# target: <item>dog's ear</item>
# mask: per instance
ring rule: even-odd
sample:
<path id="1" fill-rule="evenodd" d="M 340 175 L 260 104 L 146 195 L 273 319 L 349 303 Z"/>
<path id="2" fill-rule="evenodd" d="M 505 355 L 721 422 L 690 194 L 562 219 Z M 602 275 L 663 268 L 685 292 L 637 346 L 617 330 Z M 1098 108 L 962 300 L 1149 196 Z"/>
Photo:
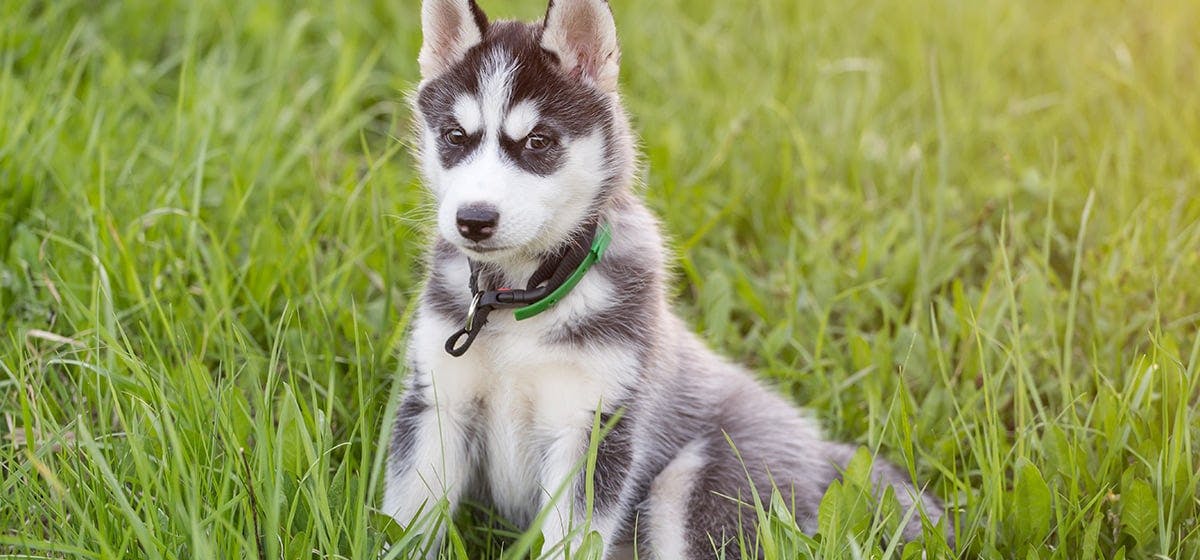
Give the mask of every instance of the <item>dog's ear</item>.
<path id="1" fill-rule="evenodd" d="M 620 57 L 615 22 L 607 0 L 551 0 L 543 23 L 541 46 L 558 57 L 559 62 L 566 73 L 591 83 L 605 92 L 616 92 Z"/>
<path id="2" fill-rule="evenodd" d="M 435 78 L 463 58 L 468 50 L 481 42 L 488 24 L 486 16 L 474 0 L 424 0 L 422 7 L 422 27 L 423 43 L 418 58 L 422 79 L 427 80 Z"/>

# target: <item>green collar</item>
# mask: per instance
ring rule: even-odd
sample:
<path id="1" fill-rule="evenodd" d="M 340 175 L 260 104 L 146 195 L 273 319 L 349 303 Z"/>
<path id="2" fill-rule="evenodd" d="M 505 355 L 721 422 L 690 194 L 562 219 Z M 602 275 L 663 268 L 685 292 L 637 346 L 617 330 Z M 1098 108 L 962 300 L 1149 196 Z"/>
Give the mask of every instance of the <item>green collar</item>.
<path id="1" fill-rule="evenodd" d="M 548 309 L 562 299 L 577 285 L 592 266 L 599 261 L 611 241 L 611 232 L 607 224 L 601 224 L 597 230 L 588 253 L 583 260 L 565 281 L 546 296 L 528 305 L 515 309 L 514 313 L 516 320 L 523 320 L 537 315 Z"/>
<path id="2" fill-rule="evenodd" d="M 594 264 L 600 260 L 611 241 L 611 231 L 609 225 L 601 223 L 596 226 L 590 248 L 576 267 L 560 282 L 556 283 L 555 278 L 561 278 L 567 271 L 557 270 L 543 286 L 522 290 L 507 289 L 491 290 L 478 290 L 478 269 L 472 261 L 470 283 L 472 298 L 467 314 L 464 327 L 449 337 L 445 345 L 446 351 L 455 357 L 463 355 L 473 342 L 485 323 L 491 311 L 501 308 L 513 308 L 516 320 L 524 320 L 544 312 L 569 294 Z"/>

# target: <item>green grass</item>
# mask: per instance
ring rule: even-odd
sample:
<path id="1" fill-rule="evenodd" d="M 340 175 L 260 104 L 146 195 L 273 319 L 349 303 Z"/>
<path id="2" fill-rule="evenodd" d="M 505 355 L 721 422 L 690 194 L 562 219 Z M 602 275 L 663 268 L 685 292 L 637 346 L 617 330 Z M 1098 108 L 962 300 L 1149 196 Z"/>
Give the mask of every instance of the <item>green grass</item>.
<path id="1" fill-rule="evenodd" d="M 754 368 L 821 418 L 833 436 L 880 449 L 961 510 L 956 529 L 962 556 L 993 558 L 1200 558 L 1200 380 L 1200 4 L 1190 0 L 1126 2 L 764 0 L 752 3 L 619 0 L 614 5 L 623 42 L 623 89 L 646 153 L 645 195 L 676 242 L 678 309 L 715 347 Z M 402 557 L 418 540 L 371 514 L 382 487 L 383 427 L 402 375 L 404 333 L 413 308 L 428 210 L 404 142 L 419 37 L 417 2 L 15 1 L 0 7 L 0 555 L 84 558 L 373 557 L 390 537 Z M 820 537 L 806 538 L 765 503 L 762 547 L 770 558 L 901 555 L 869 544 L 888 526 L 861 503 L 851 478 L 827 497 Z M 514 528 L 475 529 L 464 519 L 449 557 L 513 557 L 538 544 Z M 488 2 L 492 15 L 537 16 L 542 1 Z M 932 538 L 930 556 L 947 554 Z"/>

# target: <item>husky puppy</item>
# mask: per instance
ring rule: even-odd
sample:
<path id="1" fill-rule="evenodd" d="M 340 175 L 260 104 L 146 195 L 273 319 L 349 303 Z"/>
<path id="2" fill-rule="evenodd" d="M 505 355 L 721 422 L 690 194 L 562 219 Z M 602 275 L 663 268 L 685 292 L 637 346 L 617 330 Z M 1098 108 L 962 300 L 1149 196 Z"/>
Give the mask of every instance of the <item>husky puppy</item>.
<path id="1" fill-rule="evenodd" d="M 423 177 L 437 201 L 437 229 L 408 351 L 410 373 L 391 438 L 383 511 L 404 526 L 442 502 L 452 509 L 466 499 L 485 503 L 513 522 L 527 525 L 544 512 L 545 550 L 578 549 L 583 522 L 603 540 L 606 558 L 630 557 L 635 545 L 640 558 L 694 559 L 715 557 L 720 547 L 747 533 L 753 543 L 755 496 L 768 503 L 773 489 L 781 492 L 803 530 L 813 533 L 820 499 L 854 452 L 852 446 L 831 442 L 788 401 L 764 387 L 748 371 L 717 356 L 672 312 L 666 291 L 666 260 L 658 224 L 635 194 L 635 142 L 618 95 L 618 46 L 614 20 L 606 0 L 552 0 L 543 21 L 530 24 L 508 21 L 490 22 L 474 0 L 424 0 L 422 12 L 421 82 L 415 96 L 415 125 Z M 873 473 L 879 486 L 890 485 L 904 508 L 918 506 L 934 523 L 943 515 L 940 503 L 917 490 L 898 469 L 879 460 Z M 920 515 L 913 515 L 902 531 L 905 539 L 920 536 Z M 609 430 L 595 443 L 591 435 L 597 418 Z M 590 444 L 599 446 L 592 466 L 586 466 Z M 739 557 L 736 544 L 723 550 L 724 558 Z"/>

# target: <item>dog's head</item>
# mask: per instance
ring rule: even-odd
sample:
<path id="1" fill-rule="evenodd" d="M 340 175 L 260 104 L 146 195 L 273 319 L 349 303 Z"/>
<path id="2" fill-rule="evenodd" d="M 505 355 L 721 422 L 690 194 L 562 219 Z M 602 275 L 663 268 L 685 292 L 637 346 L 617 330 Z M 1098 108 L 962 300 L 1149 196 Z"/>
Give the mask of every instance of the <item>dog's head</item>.
<path id="1" fill-rule="evenodd" d="M 439 234 L 476 260 L 498 262 L 508 259 L 535 258 L 566 241 L 602 205 L 612 191 L 630 181 L 632 143 L 616 91 L 619 53 L 613 17 L 606 0 L 552 0 L 543 21 L 530 24 L 509 21 L 489 22 L 474 0 L 424 0 L 422 10 L 423 42 L 419 57 L 422 79 L 415 102 L 418 149 L 426 185 L 436 197 Z"/>

